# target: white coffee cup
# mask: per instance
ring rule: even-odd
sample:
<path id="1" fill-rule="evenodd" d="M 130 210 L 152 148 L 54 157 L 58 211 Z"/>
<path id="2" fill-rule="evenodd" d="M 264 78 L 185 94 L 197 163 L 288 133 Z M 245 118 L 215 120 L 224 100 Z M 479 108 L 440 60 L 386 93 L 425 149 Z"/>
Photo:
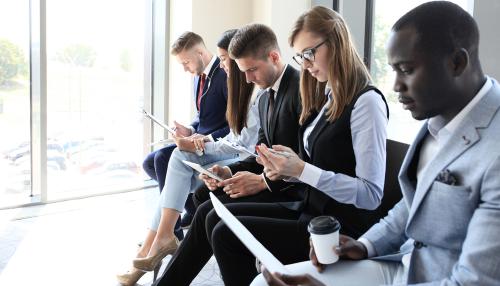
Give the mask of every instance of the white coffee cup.
<path id="1" fill-rule="evenodd" d="M 319 263 L 324 264 L 330 264 L 335 263 L 339 259 L 338 255 L 334 252 L 334 248 L 339 245 L 339 236 L 340 224 L 334 217 L 330 216 L 318 216 L 311 220 L 308 226 L 308 230 L 311 238 L 315 253 Z"/>

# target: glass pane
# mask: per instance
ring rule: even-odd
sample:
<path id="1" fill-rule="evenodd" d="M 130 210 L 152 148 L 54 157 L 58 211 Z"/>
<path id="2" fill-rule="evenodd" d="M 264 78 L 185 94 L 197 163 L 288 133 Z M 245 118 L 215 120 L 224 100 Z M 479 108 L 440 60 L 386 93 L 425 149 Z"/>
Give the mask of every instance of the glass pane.
<path id="1" fill-rule="evenodd" d="M 143 129 L 141 111 L 144 97 L 145 25 L 145 1 L 97 0 L 52 0 L 47 3 L 48 119 L 47 165 L 48 169 L 48 195 L 50 199 L 70 196 L 92 194 L 139 187 L 144 183 L 141 165 L 143 157 Z"/>
<path id="2" fill-rule="evenodd" d="M 388 135 L 390 139 L 408 143 L 412 142 L 422 123 L 413 119 L 408 111 L 403 110 L 402 106 L 397 100 L 397 95 L 392 89 L 395 75 L 391 68 L 387 63 L 385 47 L 392 25 L 402 16 L 410 10 L 421 4 L 430 1 L 420 0 L 402 0 L 398 1 L 388 0 L 376 0 L 374 7 L 374 16 L 371 71 L 376 86 L 384 92 L 388 101 L 390 112 L 390 117 L 388 129 Z M 473 8 L 473 1 L 467 0 L 450 1 L 459 5 L 466 10 L 471 12 Z"/>
<path id="3" fill-rule="evenodd" d="M 30 122 L 30 85 L 29 62 L 29 1 L 11 0 L 1 0 L 0 5 L 0 134 L 0 206 L 15 205 L 29 202 L 31 190 Z"/>

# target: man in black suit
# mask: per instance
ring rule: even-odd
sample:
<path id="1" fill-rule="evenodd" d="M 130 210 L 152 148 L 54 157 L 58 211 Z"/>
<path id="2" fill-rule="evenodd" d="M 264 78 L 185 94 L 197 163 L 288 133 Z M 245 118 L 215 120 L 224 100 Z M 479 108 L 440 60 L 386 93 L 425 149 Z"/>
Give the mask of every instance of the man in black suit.
<path id="1" fill-rule="evenodd" d="M 229 132 L 229 128 L 225 117 L 227 101 L 227 76 L 224 70 L 219 67 L 220 60 L 207 49 L 202 38 L 198 34 L 191 32 L 185 32 L 175 41 L 172 47 L 171 53 L 182 66 L 184 70 L 194 75 L 193 97 L 196 104 L 197 110 L 196 116 L 190 126 L 185 126 L 175 121 L 176 132 L 175 143 L 153 152 L 148 155 L 143 163 L 143 167 L 146 173 L 153 179 L 157 181 L 161 192 L 164 186 L 169 160 L 173 150 L 177 147 L 182 150 L 192 152 L 197 152 L 191 138 L 199 136 L 210 136 L 214 139 L 225 136 Z M 186 218 L 194 215 L 195 208 L 190 197 L 185 206 L 187 213 Z M 182 240 L 183 234 L 178 221 L 175 232 L 177 237 Z"/>
<path id="2" fill-rule="evenodd" d="M 299 72 L 293 68 L 283 63 L 275 34 L 269 27 L 259 24 L 250 24 L 240 29 L 233 38 L 229 47 L 230 56 L 234 58 L 240 70 L 245 72 L 247 82 L 254 82 L 261 90 L 262 95 L 259 103 L 260 125 L 258 144 L 262 143 L 268 146 L 279 144 L 288 146 L 294 150 L 298 151 L 298 140 L 299 118 L 301 112 L 299 90 Z M 222 168 L 215 166 L 212 170 L 226 180 L 218 184 L 205 177 L 208 188 L 216 192 L 222 202 L 226 203 L 239 202 L 283 202 L 300 200 L 302 196 L 300 188 L 290 188 L 293 183 L 270 181 L 264 176 L 262 166 L 257 163 L 254 157 L 250 157 L 244 160 Z M 207 201 L 202 204 L 198 208 L 189 231 L 174 255 L 161 278 L 152 285 L 189 285 L 212 255 L 211 243 L 205 229 L 205 218 L 212 208 L 211 202 Z M 198 196 L 202 201 L 204 196 L 208 196 L 208 190 L 197 190 Z M 287 191 L 289 188 L 295 191 Z"/>

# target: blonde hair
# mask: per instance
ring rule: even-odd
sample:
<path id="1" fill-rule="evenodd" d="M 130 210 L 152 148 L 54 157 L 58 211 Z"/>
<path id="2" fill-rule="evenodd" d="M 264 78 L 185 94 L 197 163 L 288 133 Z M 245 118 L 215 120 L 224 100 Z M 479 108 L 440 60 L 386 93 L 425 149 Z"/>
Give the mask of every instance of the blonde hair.
<path id="1" fill-rule="evenodd" d="M 187 31 L 180 35 L 173 44 L 171 48 L 171 54 L 175 56 L 182 52 L 182 51 L 189 50 L 195 46 L 199 44 L 203 45 L 204 47 L 204 42 L 201 36 L 193 32 Z"/>
<path id="2" fill-rule="evenodd" d="M 332 122 L 340 117 L 346 106 L 350 104 L 355 95 L 358 93 L 370 83 L 371 79 L 369 72 L 355 48 L 349 30 L 342 17 L 334 11 L 325 7 L 317 6 L 306 12 L 299 17 L 296 22 L 289 38 L 289 43 L 293 47 L 294 41 L 300 31 L 307 31 L 325 39 L 325 44 L 329 49 L 329 62 L 328 81 L 331 85 L 333 98 L 325 113 L 329 122 Z M 319 111 L 326 101 L 326 96 L 317 96 L 317 94 L 324 94 L 326 83 L 320 83 L 312 76 L 306 70 L 302 69 L 301 74 L 300 87 L 302 102 L 302 112 L 300 118 L 300 123 L 303 124 L 313 111 Z"/>

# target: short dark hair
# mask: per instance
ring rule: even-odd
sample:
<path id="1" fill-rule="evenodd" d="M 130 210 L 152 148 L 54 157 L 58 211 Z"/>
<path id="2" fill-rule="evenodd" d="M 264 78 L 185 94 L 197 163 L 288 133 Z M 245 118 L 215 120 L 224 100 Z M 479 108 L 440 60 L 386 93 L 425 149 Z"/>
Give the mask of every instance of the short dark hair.
<path id="1" fill-rule="evenodd" d="M 173 44 L 171 48 L 171 54 L 175 56 L 185 50 L 188 50 L 200 43 L 204 45 L 204 41 L 203 41 L 202 37 L 197 34 L 196 33 L 187 31 L 188 32 L 184 32 L 181 36 L 179 36 Z"/>
<path id="2" fill-rule="evenodd" d="M 396 32 L 404 28 L 411 27 L 415 28 L 419 38 L 419 45 L 425 53 L 437 56 L 441 56 L 452 52 L 458 48 L 463 48 L 467 50 L 473 62 L 478 60 L 479 32 L 476 22 L 470 14 L 459 6 L 453 3 L 446 1 L 432 1 L 421 5 L 408 12 L 397 21 L 391 29 Z"/>
<path id="3" fill-rule="evenodd" d="M 271 50 L 279 50 L 276 36 L 272 29 L 265 25 L 261 24 L 248 24 L 237 31 L 230 43 L 228 52 L 232 58 L 236 59 L 249 56 L 261 59 L 265 59 Z"/>
<path id="4" fill-rule="evenodd" d="M 217 47 L 223 49 L 227 51 L 231 40 L 238 30 L 236 29 L 232 29 L 225 31 L 220 38 L 217 43 Z"/>

